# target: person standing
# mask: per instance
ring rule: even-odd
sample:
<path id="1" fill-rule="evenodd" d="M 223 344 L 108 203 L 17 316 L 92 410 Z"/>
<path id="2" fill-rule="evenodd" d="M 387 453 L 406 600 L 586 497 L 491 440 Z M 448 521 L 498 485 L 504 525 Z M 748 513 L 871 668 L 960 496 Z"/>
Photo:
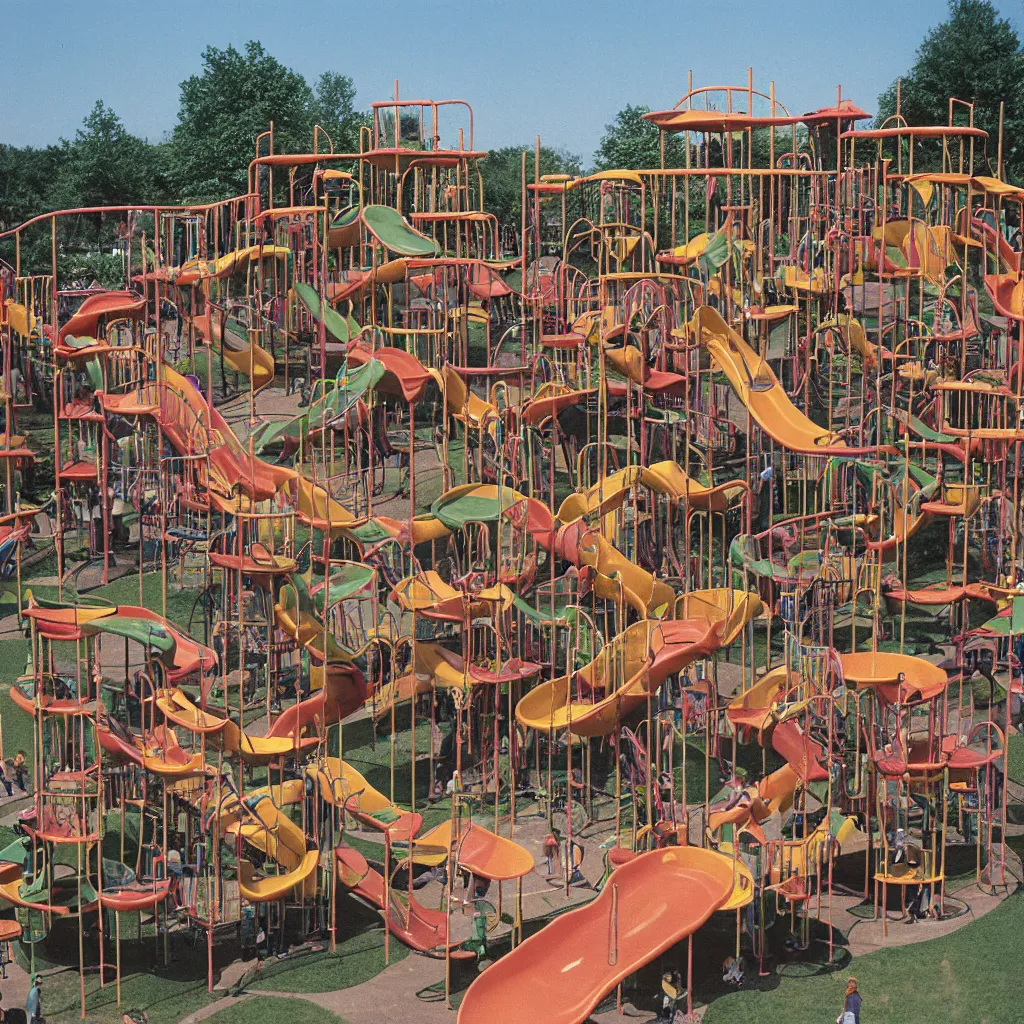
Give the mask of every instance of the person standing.
<path id="1" fill-rule="evenodd" d="M 29 1024 L 45 1024 L 41 1007 L 41 997 L 42 975 L 36 974 L 33 981 L 33 986 L 29 991 L 26 1003 L 26 1009 L 29 1020 Z"/>
<path id="2" fill-rule="evenodd" d="M 846 986 L 843 1011 L 840 1015 L 838 1024 L 860 1024 L 860 1013 L 862 1001 L 858 991 L 858 984 L 856 978 L 850 977 Z"/>

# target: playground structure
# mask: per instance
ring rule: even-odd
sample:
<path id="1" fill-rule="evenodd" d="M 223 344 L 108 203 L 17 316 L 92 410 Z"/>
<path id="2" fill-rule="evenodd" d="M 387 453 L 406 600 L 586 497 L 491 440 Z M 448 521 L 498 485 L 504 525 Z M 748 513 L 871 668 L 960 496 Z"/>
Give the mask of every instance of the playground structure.
<path id="1" fill-rule="evenodd" d="M 336 940 L 353 897 L 380 910 L 386 937 L 441 961 L 447 998 L 455 971 L 503 940 L 511 949 L 472 982 L 457 1013 L 462 1024 L 498 1019 L 580 1022 L 635 972 L 687 939 L 686 1011 L 702 988 L 691 958 L 709 920 L 735 931 L 734 948 L 767 971 L 781 921 L 795 950 L 808 949 L 839 888 L 859 891 L 883 930 L 913 902 L 952 917 L 963 905 L 945 893 L 947 850 L 955 839 L 976 849 L 976 884 L 1000 894 L 1018 883 L 1006 846 L 1006 746 L 1024 636 L 1020 479 L 1024 297 L 1019 226 L 1024 190 L 1001 180 L 1002 142 L 974 127 L 971 106 L 951 100 L 947 125 L 855 127 L 869 116 L 840 95 L 833 106 L 796 116 L 748 85 L 694 90 L 648 121 L 685 142 L 685 167 L 611 169 L 576 178 L 538 175 L 539 151 L 522 159 L 523 222 L 502 226 L 486 209 L 471 107 L 455 101 L 378 101 L 357 153 L 337 153 L 319 131 L 308 154 L 276 153 L 272 130 L 257 140 L 247 194 L 205 206 L 58 211 L 4 233 L 16 257 L 0 269 L 5 417 L 0 572 L 14 580 L 32 657 L 10 697 L 33 722 L 33 804 L 0 860 L 0 897 L 13 905 L 30 958 L 54 928 L 76 927 L 83 1017 L 87 965 L 121 989 L 122 914 L 146 914 L 163 958 L 177 930 L 204 937 L 212 989 L 215 942 Z M 104 212 L 124 219 L 124 289 L 81 288 L 58 275 L 57 228 Z M 524 940 L 524 880 L 538 870 L 531 822 L 557 854 L 565 912 Z M 19 498 L 38 451 L 17 424 L 42 408 L 52 415 L 54 496 L 40 507 Z M 22 586 L 22 557 L 41 522 L 54 538 L 59 586 L 56 599 Z M 352 723 L 368 719 L 388 752 L 387 793 L 344 758 Z M 583 903 L 576 873 L 585 843 L 605 839 L 600 891 Z M 127 568 L 139 576 L 138 606 L 88 597 Z M 43 230 L 54 239 L 49 273 L 25 273 L 22 241 Z M 169 617 L 168 596 L 193 590 L 197 599 L 188 624 Z M 143 579 L 160 576 L 161 608 L 143 607 Z M 125 848 L 128 816 L 139 822 L 136 850 Z"/>

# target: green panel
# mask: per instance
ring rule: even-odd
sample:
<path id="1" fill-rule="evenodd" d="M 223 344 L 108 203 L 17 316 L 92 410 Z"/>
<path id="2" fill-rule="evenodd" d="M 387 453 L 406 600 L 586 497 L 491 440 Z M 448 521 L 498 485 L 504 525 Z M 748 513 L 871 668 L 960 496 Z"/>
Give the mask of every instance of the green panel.
<path id="1" fill-rule="evenodd" d="M 440 251 L 437 243 L 411 228 L 398 211 L 390 207 L 380 206 L 368 206 L 363 209 L 362 216 L 364 223 L 373 235 L 388 249 L 402 256 L 434 257 Z"/>

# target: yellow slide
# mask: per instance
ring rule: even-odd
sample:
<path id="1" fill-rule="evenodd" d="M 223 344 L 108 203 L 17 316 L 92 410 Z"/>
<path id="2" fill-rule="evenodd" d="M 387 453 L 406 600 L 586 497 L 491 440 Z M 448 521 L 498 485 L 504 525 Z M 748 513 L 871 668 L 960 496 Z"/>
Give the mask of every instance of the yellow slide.
<path id="1" fill-rule="evenodd" d="M 730 482 L 710 488 L 690 478 L 676 462 L 667 460 L 648 467 L 632 466 L 605 477 L 586 491 L 567 495 L 558 512 L 557 520 L 566 525 L 581 522 L 577 535 L 562 533 L 566 556 L 578 564 L 591 566 L 599 573 L 594 587 L 599 596 L 614 601 L 625 600 L 640 616 L 661 618 L 671 614 L 676 604 L 675 592 L 615 548 L 608 538 L 614 535 L 614 514 L 633 487 L 643 487 L 687 506 L 719 512 L 734 506 L 747 490 L 743 482 Z M 581 518 L 597 512 L 603 517 L 600 530 L 584 530 Z"/>
<path id="2" fill-rule="evenodd" d="M 230 719 L 217 716 L 201 710 L 180 690 L 175 688 L 159 691 L 156 698 L 157 707 L 168 720 L 190 731 L 206 735 L 209 743 L 216 749 L 222 749 L 227 755 L 238 754 L 248 765 L 266 765 L 273 761 L 318 742 L 316 738 L 301 740 L 290 737 L 258 737 L 249 735 Z"/>
<path id="3" fill-rule="evenodd" d="M 571 559 L 580 565 L 588 565 L 597 570 L 594 591 L 604 599 L 627 604 L 642 617 L 662 618 L 671 614 L 677 596 L 673 589 L 624 555 L 597 530 L 586 531 L 580 521 L 580 532 L 575 549 L 576 557 Z"/>
<path id="4" fill-rule="evenodd" d="M 634 690 L 642 692 L 645 700 L 647 690 L 643 687 L 649 665 L 653 630 L 658 628 L 648 620 L 632 624 L 608 642 L 595 659 L 576 672 L 536 686 L 519 701 L 516 708 L 516 718 L 523 727 L 544 733 L 558 731 L 594 713 L 599 704 Z M 570 685 L 576 693 L 589 693 L 595 695 L 591 701 L 572 700 L 570 696 Z"/>
<path id="5" fill-rule="evenodd" d="M 252 379 L 253 393 L 258 392 L 272 382 L 276 373 L 274 360 L 271 353 L 253 342 L 248 348 L 236 349 L 225 343 L 222 352 L 224 362 L 237 372 Z"/>
<path id="6" fill-rule="evenodd" d="M 196 328 L 212 350 L 221 354 L 224 363 L 237 373 L 252 379 L 253 392 L 257 392 L 271 383 L 275 375 L 275 363 L 272 354 L 255 343 L 249 341 L 230 329 L 225 329 L 220 318 L 208 313 L 192 318 Z"/>
<path id="7" fill-rule="evenodd" d="M 315 896 L 317 885 L 316 871 L 319 861 L 319 851 L 307 849 L 306 837 L 302 830 L 282 808 L 302 801 L 304 794 L 303 779 L 292 779 L 281 785 L 266 786 L 246 794 L 243 805 L 233 793 L 222 802 L 219 815 L 221 826 L 227 834 L 240 836 L 251 846 L 286 869 L 285 873 L 256 880 L 252 863 L 239 859 L 239 884 L 242 895 L 252 903 L 279 901 L 300 890 L 304 897 Z"/>
<path id="8" fill-rule="evenodd" d="M 789 670 L 783 665 L 768 672 L 749 688 L 735 697 L 728 706 L 726 713 L 729 720 L 734 726 L 748 727 L 759 732 L 773 721 L 773 706 L 783 698 L 789 688 Z"/>
<path id="9" fill-rule="evenodd" d="M 707 348 L 716 366 L 724 373 L 743 404 L 748 408 L 754 420 L 761 429 L 784 447 L 793 451 L 818 455 L 827 447 L 845 447 L 845 442 L 836 434 L 818 426 L 795 407 L 765 360 L 754 352 L 714 309 L 708 306 L 700 306 L 689 325 L 697 342 Z"/>
<path id="10" fill-rule="evenodd" d="M 325 488 L 309 480 L 301 475 L 297 475 L 296 483 L 297 509 L 300 519 L 312 527 L 323 532 L 335 533 L 362 525 L 367 520 L 354 517 L 348 510 L 329 494 Z"/>
<path id="11" fill-rule="evenodd" d="M 489 402 L 476 395 L 454 368 L 449 365 L 444 368 L 445 397 L 447 411 L 468 430 L 486 431 L 494 438 L 500 417 L 497 408 Z"/>
<path id="12" fill-rule="evenodd" d="M 422 816 L 413 812 L 405 811 L 372 786 L 358 770 L 340 758 L 329 756 L 304 769 L 306 776 L 318 786 L 321 797 L 327 804 L 341 807 L 364 826 L 389 833 L 393 837 L 407 838 L 417 833 L 422 823 Z"/>
<path id="13" fill-rule="evenodd" d="M 708 487 L 689 477 L 678 463 L 667 460 L 648 466 L 631 466 L 610 475 L 584 492 L 568 495 L 559 511 L 559 519 L 567 523 L 585 514 L 599 509 L 605 514 L 619 506 L 630 489 L 639 486 L 668 497 L 687 506 L 719 512 L 732 507 L 748 489 L 743 481 L 732 481 L 713 487 Z"/>
<path id="14" fill-rule="evenodd" d="M 297 869 L 278 875 L 269 875 L 257 880 L 252 863 L 242 858 L 238 863 L 238 878 L 241 895 L 251 903 L 276 902 L 284 899 L 301 889 L 303 896 L 312 897 L 316 892 L 316 881 L 315 872 L 318 866 L 320 854 L 317 850 L 307 851 Z"/>
<path id="15" fill-rule="evenodd" d="M 744 626 L 762 613 L 763 606 L 759 596 L 754 592 L 725 588 L 715 588 L 688 592 L 677 597 L 675 618 L 680 620 L 691 619 L 704 619 L 718 627 L 721 647 L 728 647 L 738 638 Z"/>
<path id="16" fill-rule="evenodd" d="M 310 687 L 313 692 L 321 689 L 324 684 L 323 663 L 351 663 L 352 658 L 348 652 L 338 644 L 333 635 L 325 630 L 323 620 L 315 614 L 304 577 L 295 573 L 291 582 L 282 586 L 274 607 L 275 621 L 284 633 L 307 650 L 313 659 L 310 669 Z"/>

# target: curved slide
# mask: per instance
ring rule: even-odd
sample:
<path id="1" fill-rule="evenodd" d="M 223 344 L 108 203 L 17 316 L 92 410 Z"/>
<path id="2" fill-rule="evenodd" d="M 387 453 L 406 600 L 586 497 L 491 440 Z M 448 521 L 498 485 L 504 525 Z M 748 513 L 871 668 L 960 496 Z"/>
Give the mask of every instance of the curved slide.
<path id="1" fill-rule="evenodd" d="M 459 949 L 458 944 L 446 941 L 449 931 L 446 913 L 425 907 L 413 896 L 398 890 L 392 890 L 388 920 L 389 932 L 405 945 L 418 952 L 443 957 L 448 945 L 452 959 L 473 959 L 477 955 L 471 951 Z M 369 865 L 362 853 L 343 844 L 336 848 L 338 881 L 352 893 L 372 905 L 383 913 L 385 902 L 385 888 L 383 876 Z"/>
<path id="2" fill-rule="evenodd" d="M 825 454 L 835 449 L 844 449 L 846 445 L 839 436 L 817 425 L 793 405 L 781 384 L 764 359 L 755 353 L 712 307 L 700 306 L 690 323 L 698 344 L 706 347 L 716 366 L 725 373 L 740 400 L 749 410 L 753 419 L 762 430 L 785 448 L 806 454 Z"/>
<path id="3" fill-rule="evenodd" d="M 615 869 L 595 901 L 561 916 L 484 971 L 469 988 L 458 1012 L 458 1024 L 536 1024 L 580 1024 L 619 982 L 698 929 L 730 899 L 734 888 L 733 861 L 710 850 L 687 847 L 648 852 Z"/>
<path id="4" fill-rule="evenodd" d="M 171 444 L 182 455 L 208 454 L 210 466 L 208 487 L 231 500 L 239 487 L 255 501 L 267 500 L 298 476 L 294 470 L 270 464 L 250 455 L 219 412 L 208 405 L 205 398 L 191 382 L 165 363 L 161 368 L 161 382 L 143 385 L 140 389 L 124 394 L 105 394 L 102 401 L 105 409 L 126 416 L 148 415 L 157 419 Z"/>
<path id="5" fill-rule="evenodd" d="M 567 495 L 554 518 L 544 504 L 536 499 L 525 499 L 528 527 L 540 544 L 547 548 L 552 546 L 552 535 L 557 554 L 578 566 L 588 565 L 597 571 L 595 588 L 599 596 L 612 601 L 624 601 L 642 617 L 667 618 L 674 613 L 676 595 L 672 589 L 619 551 L 604 535 L 614 529 L 613 521 L 602 522 L 600 528 L 588 526 L 583 519 L 597 513 L 603 517 L 611 516 L 634 487 L 642 487 L 688 507 L 717 512 L 733 507 L 747 491 L 745 483 L 735 481 L 708 487 L 689 477 L 677 463 L 668 460 L 648 466 L 631 466 L 609 475 L 585 491 Z"/>
<path id="6" fill-rule="evenodd" d="M 389 250 L 403 256 L 427 258 L 436 256 L 440 249 L 435 241 L 412 228 L 402 215 L 396 210 L 390 207 L 370 205 L 363 208 L 361 215 L 363 223 L 374 238 Z"/>
<path id="7" fill-rule="evenodd" d="M 576 735 L 597 736 L 609 734 L 623 717 L 647 701 L 669 675 L 679 671 L 688 664 L 717 650 L 720 645 L 718 624 L 702 618 L 655 623 L 645 620 L 631 625 L 607 644 L 593 661 L 575 673 L 538 685 L 521 699 L 516 708 L 516 718 L 524 727 L 545 733 L 568 727 Z M 594 695 L 594 701 L 588 702 L 571 699 L 570 686 L 577 692 L 586 691 Z"/>
<path id="8" fill-rule="evenodd" d="M 315 895 L 315 872 L 319 863 L 320 852 L 314 849 L 305 853 L 298 865 L 292 870 L 280 875 L 270 875 L 256 880 L 253 865 L 247 860 L 241 858 L 238 862 L 238 874 L 239 888 L 243 897 L 251 903 L 277 902 L 284 899 L 301 886 L 304 895 Z"/>
<path id="9" fill-rule="evenodd" d="M 239 835 L 247 843 L 287 870 L 283 873 L 257 879 L 251 863 L 239 859 L 239 884 L 242 895 L 251 903 L 275 902 L 286 898 L 297 890 L 306 898 L 315 895 L 317 888 L 316 870 L 319 864 L 319 851 L 307 849 L 307 839 L 302 829 L 291 819 L 283 808 L 301 801 L 305 792 L 303 779 L 291 779 L 282 784 L 262 787 L 246 795 L 241 803 L 233 793 L 222 801 L 219 812 L 221 823 L 229 834 Z"/>
<path id="10" fill-rule="evenodd" d="M 201 336 L 210 348 L 219 351 L 224 361 L 232 370 L 251 379 L 253 392 L 259 392 L 273 381 L 276 371 L 274 358 L 270 352 L 240 335 L 209 312 L 192 318 L 192 322 Z"/>
<path id="11" fill-rule="evenodd" d="M 265 765 L 316 745 L 320 740 L 315 737 L 303 739 L 296 736 L 251 736 L 229 718 L 223 718 L 199 709 L 180 689 L 169 689 L 158 692 L 155 705 L 168 720 L 181 727 L 207 736 L 211 745 L 229 754 L 238 754 L 248 765 Z"/>

